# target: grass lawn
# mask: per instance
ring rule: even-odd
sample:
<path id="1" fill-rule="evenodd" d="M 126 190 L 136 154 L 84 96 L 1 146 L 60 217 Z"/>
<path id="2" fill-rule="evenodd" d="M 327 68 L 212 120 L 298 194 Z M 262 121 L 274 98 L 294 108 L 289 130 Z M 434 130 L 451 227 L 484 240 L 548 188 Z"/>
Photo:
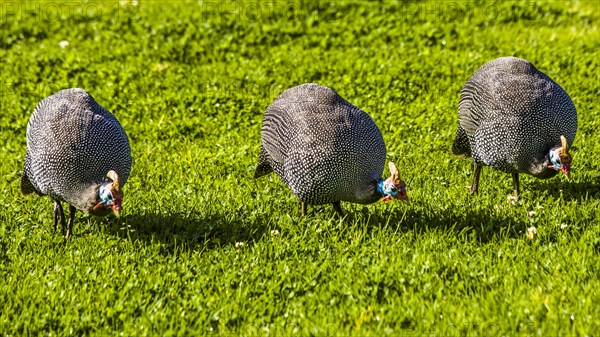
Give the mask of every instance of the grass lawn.
<path id="1" fill-rule="evenodd" d="M 51 335 L 191 336 L 203 334 L 221 336 L 592 336 L 600 331 L 600 178 L 599 97 L 600 3 L 593 1 L 408 2 L 334 1 L 257 2 L 141 1 L 0 1 L 0 189 L 0 336 Z M 284 90 L 307 81 L 327 85 L 372 116 L 386 140 L 389 160 L 394 161 L 407 185 L 410 203 L 341 204 L 349 215 L 345 222 L 338 220 L 331 206 L 311 207 L 309 217 L 300 218 L 298 201 L 275 175 L 255 180 L 251 179 L 259 153 L 261 120 L 265 108 Z M 507 54 L 525 58 L 558 82 L 570 95 L 578 109 L 579 128 L 573 148 L 574 160 L 571 181 L 559 176 L 545 181 L 521 175 L 522 198 L 512 203 L 512 177 L 484 168 L 479 196 L 468 196 L 471 163 L 449 153 L 457 123 L 457 108 L 461 86 L 485 62 Z M 125 193 L 123 218 L 89 218 L 78 212 L 71 241 L 52 234 L 52 201 L 20 194 L 19 179 L 25 157 L 27 120 L 38 101 L 66 87 L 83 87 L 119 119 L 131 139 L 134 165 Z M 534 226 L 539 234 L 532 240 L 527 238 L 527 228 Z"/>

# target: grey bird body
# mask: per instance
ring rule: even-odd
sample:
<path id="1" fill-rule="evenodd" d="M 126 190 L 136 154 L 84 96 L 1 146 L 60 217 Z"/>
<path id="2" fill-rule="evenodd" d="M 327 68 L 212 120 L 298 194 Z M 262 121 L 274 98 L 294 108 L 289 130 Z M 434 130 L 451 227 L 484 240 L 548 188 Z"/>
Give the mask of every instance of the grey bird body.
<path id="1" fill-rule="evenodd" d="M 255 179 L 273 170 L 303 203 L 316 204 L 337 203 L 336 211 L 339 207 L 339 200 L 363 204 L 373 203 L 383 196 L 377 190 L 377 183 L 381 180 L 385 162 L 386 148 L 381 133 L 371 118 L 364 112 L 341 97 L 332 89 L 316 84 L 303 84 L 285 91 L 267 108 L 263 118 L 262 133 L 262 143 L 258 165 L 255 174 Z"/>
<path id="2" fill-rule="evenodd" d="M 548 76 L 538 70 L 528 61 L 513 57 L 504 57 L 486 63 L 467 81 L 462 90 L 458 110 L 459 125 L 453 146 L 453 153 L 472 156 L 477 177 L 482 166 L 489 166 L 494 169 L 513 174 L 515 180 L 520 172 L 542 178 L 552 178 L 558 171 L 548 167 L 550 164 L 548 156 L 550 150 L 561 145 L 561 136 L 565 137 L 570 145 L 574 140 L 577 129 L 577 115 L 576 110 L 568 94 Z M 518 179 L 515 184 L 518 195 Z"/>
<path id="3" fill-rule="evenodd" d="M 24 194 L 34 193 L 50 196 L 56 203 L 67 202 L 73 207 L 86 213 L 101 216 L 110 213 L 110 208 L 93 208 L 100 201 L 99 189 L 102 184 L 108 183 L 107 172 L 114 171 L 119 175 L 121 187 L 127 182 L 131 168 L 131 157 L 128 137 L 118 121 L 112 114 L 100 106 L 84 89 L 74 89 L 63 90 L 41 101 L 36 107 L 28 123 L 27 132 L 27 149 L 24 168 L 21 179 L 21 189 Z"/>

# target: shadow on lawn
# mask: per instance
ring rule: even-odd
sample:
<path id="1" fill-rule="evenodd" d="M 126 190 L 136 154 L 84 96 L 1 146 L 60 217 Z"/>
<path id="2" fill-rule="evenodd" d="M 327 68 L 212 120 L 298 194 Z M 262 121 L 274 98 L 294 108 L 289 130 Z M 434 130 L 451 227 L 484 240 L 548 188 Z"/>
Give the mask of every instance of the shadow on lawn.
<path id="1" fill-rule="evenodd" d="M 241 221 L 239 216 L 230 215 L 225 217 L 219 214 L 206 216 L 194 213 L 186 214 L 133 214 L 119 220 L 113 219 L 102 221 L 103 231 L 122 238 L 162 244 L 164 253 L 169 254 L 178 249 L 196 249 L 200 250 L 218 248 L 242 242 L 246 243 L 260 241 L 270 229 L 268 218 L 255 217 L 252 221 Z M 346 213 L 346 223 L 351 224 L 357 221 L 365 223 L 369 231 L 387 226 L 398 232 L 424 233 L 431 229 L 452 229 L 457 235 L 473 237 L 483 243 L 488 242 L 496 237 L 510 238 L 523 237 L 528 227 L 533 224 L 528 221 L 525 209 L 522 216 L 514 213 L 499 214 L 493 210 L 487 210 L 475 207 L 461 207 L 421 204 L 410 205 L 400 204 L 375 212 L 370 208 L 351 205 L 343 202 L 343 207 Z M 588 198 L 600 198 L 600 184 L 559 182 L 552 180 L 534 180 L 521 187 L 542 193 L 548 193 L 557 199 L 572 200 L 584 200 Z M 335 213 L 330 205 L 309 207 L 308 217 L 316 217 L 320 213 Z M 474 198 L 470 201 L 475 206 L 478 198 Z M 293 215 L 300 221 L 300 214 Z"/>
<path id="2" fill-rule="evenodd" d="M 380 213 L 371 214 L 365 209 L 359 212 L 361 217 L 368 218 L 369 229 L 389 226 L 396 231 L 422 233 L 434 228 L 451 229 L 458 235 L 472 236 L 484 244 L 497 237 L 510 238 L 523 238 L 526 233 L 528 227 L 540 225 L 536 221 L 531 222 L 528 218 L 526 208 L 516 207 L 517 212 L 499 213 L 492 209 L 487 210 L 476 207 L 478 202 L 476 196 L 466 202 L 471 203 L 474 207 L 459 207 L 421 204 L 416 207 L 405 205 L 394 207 Z M 536 179 L 526 184 L 521 184 L 521 189 L 528 189 L 530 193 L 549 193 L 553 198 L 568 201 L 583 201 L 587 199 L 600 199 L 600 178 L 596 181 L 575 183 L 567 181 L 547 180 Z"/>
<path id="3" fill-rule="evenodd" d="M 521 218 L 516 218 L 512 215 L 494 215 L 492 211 L 479 210 L 460 213 L 447 208 L 437 208 L 433 205 L 424 210 L 419 207 L 415 208 L 403 206 L 379 213 L 370 215 L 363 209 L 361 216 L 368 217 L 367 227 L 369 231 L 375 228 L 381 228 L 387 226 L 398 232 L 413 232 L 417 234 L 424 233 L 432 229 L 452 229 L 459 236 L 475 237 L 478 241 L 485 243 L 498 236 L 514 238 L 523 236 L 529 224 L 525 215 Z"/>
<path id="4" fill-rule="evenodd" d="M 589 182 L 578 182 L 576 183 L 568 181 L 559 181 L 555 179 L 551 179 L 547 180 L 535 180 L 521 187 L 539 191 L 545 191 L 551 195 L 556 199 L 563 199 L 567 201 L 576 200 L 581 201 L 589 198 L 596 199 L 600 199 L 600 179 Z"/>
<path id="5" fill-rule="evenodd" d="M 266 226 L 255 226 L 238 222 L 233 215 L 227 219 L 220 216 L 203 217 L 197 214 L 190 214 L 186 215 L 180 214 L 149 214 L 139 215 L 133 214 L 118 220 L 113 219 L 103 231 L 122 238 L 134 241 L 140 240 L 150 243 L 160 243 L 164 254 L 171 254 L 177 249 L 188 249 L 201 250 L 217 248 L 242 242 L 246 243 L 260 240 L 265 234 L 268 229 Z"/>

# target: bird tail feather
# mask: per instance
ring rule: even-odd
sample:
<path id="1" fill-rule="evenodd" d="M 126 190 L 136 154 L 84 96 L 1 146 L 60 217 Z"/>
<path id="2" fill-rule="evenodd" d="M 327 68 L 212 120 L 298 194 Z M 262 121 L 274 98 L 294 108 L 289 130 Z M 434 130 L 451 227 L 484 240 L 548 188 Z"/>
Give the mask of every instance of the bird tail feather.
<path id="1" fill-rule="evenodd" d="M 273 169 L 268 160 L 268 154 L 262 145 L 261 148 L 259 156 L 259 161 L 254 174 L 254 179 L 259 178 L 272 172 L 273 172 Z"/>
<path id="2" fill-rule="evenodd" d="M 455 155 L 464 155 L 470 158 L 471 154 L 471 150 L 469 141 L 468 136 L 463 128 L 459 126 L 456 133 L 455 139 L 452 146 L 452 153 Z"/>
<path id="3" fill-rule="evenodd" d="M 39 192 L 31 182 L 28 176 L 27 175 L 26 171 L 23 171 L 21 177 L 21 192 L 25 195 L 32 194 L 30 193 L 35 193 L 40 194 Z"/>

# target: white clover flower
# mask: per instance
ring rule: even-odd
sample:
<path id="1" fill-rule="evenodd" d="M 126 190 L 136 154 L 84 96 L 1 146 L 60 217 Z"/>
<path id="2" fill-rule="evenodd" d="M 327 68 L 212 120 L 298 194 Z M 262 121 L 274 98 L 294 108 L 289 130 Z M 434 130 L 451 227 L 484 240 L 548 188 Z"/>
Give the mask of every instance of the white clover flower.
<path id="1" fill-rule="evenodd" d="M 128 5 L 134 6 L 138 6 L 138 1 L 136 0 L 121 0 L 120 2 L 119 0 L 119 5 L 123 7 L 127 6 Z"/>
<path id="2" fill-rule="evenodd" d="M 507 196 L 507 202 L 512 205 L 515 205 L 518 199 L 517 197 L 510 195 L 512 196 Z"/>
<path id="3" fill-rule="evenodd" d="M 530 241 L 531 240 L 535 239 L 537 235 L 537 231 L 536 227 L 532 227 L 534 226 L 527 228 L 527 237 Z"/>

